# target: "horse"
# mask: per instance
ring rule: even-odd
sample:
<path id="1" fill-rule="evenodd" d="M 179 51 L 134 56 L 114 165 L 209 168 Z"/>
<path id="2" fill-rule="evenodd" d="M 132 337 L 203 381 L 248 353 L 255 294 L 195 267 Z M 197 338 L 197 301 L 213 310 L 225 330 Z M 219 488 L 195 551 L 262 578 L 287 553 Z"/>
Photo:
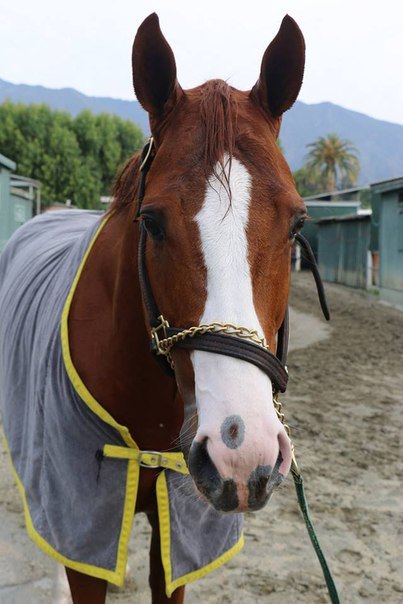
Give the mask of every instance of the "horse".
<path id="1" fill-rule="evenodd" d="M 306 218 L 306 209 L 278 143 L 282 116 L 295 102 L 302 83 L 305 53 L 304 37 L 295 21 L 287 15 L 264 53 L 258 80 L 250 91 L 239 91 L 218 78 L 186 91 L 178 84 L 174 54 L 162 33 L 157 15 L 152 13 L 140 26 L 134 39 L 132 59 L 134 92 L 149 116 L 152 140 L 124 166 L 115 183 L 112 203 L 105 216 L 71 210 L 33 219 L 14 234 L 0 259 L 0 383 L 5 435 L 23 500 L 28 531 L 36 543 L 65 566 L 74 604 L 105 604 L 107 580 L 120 584 L 124 575 L 128 540 L 134 513 L 145 512 L 152 528 L 149 581 L 154 604 L 183 603 L 185 584 L 224 563 L 242 547 L 241 512 L 261 509 L 291 469 L 292 443 L 274 408 L 275 392 L 286 390 L 286 372 L 274 353 L 287 310 L 292 246 Z M 202 538 L 215 551 L 194 570 L 187 565 Z M 169 558 L 176 546 L 182 551 L 182 573 L 174 577 Z M 197 510 L 184 529 L 180 528 L 193 507 Z M 181 512 L 173 513 L 170 498 L 175 498 Z M 33 399 L 28 412 L 25 399 Z M 225 544 L 217 545 L 222 532 Z"/>

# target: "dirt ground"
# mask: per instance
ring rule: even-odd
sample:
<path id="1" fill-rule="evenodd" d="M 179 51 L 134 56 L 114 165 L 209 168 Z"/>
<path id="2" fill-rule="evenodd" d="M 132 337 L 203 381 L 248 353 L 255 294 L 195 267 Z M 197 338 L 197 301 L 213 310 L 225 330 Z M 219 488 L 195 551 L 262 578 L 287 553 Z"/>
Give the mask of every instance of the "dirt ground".
<path id="1" fill-rule="evenodd" d="M 286 418 L 292 427 L 298 461 L 303 471 L 308 499 L 315 525 L 339 589 L 342 603 L 356 604 L 403 603 L 402 554 L 399 533 L 402 524 L 401 451 L 403 388 L 403 312 L 383 305 L 365 293 L 330 284 L 326 285 L 332 321 L 328 326 L 321 319 L 314 286 L 310 275 L 298 274 L 293 277 L 292 297 L 292 351 L 289 361 L 290 381 L 288 394 L 284 397 Z M 187 588 L 187 604 L 253 604 L 257 602 L 271 604 L 319 604 L 329 602 L 322 576 L 298 509 L 292 480 L 290 477 L 263 510 L 246 516 L 244 550 L 227 565 Z M 0 604 L 66 604 L 70 602 L 62 569 L 38 550 L 25 535 L 21 505 L 4 452 L 0 456 Z M 145 603 L 150 601 L 147 585 L 147 552 L 149 533 L 145 519 L 140 516 L 135 519 L 130 549 L 128 581 L 123 589 L 110 589 L 107 604 Z"/>

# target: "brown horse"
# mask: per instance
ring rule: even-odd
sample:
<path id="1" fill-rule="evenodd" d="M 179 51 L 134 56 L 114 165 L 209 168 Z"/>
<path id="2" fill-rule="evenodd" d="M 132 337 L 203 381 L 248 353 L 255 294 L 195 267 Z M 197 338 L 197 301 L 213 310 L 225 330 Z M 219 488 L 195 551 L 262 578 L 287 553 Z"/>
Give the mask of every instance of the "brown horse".
<path id="1" fill-rule="evenodd" d="M 251 92 L 240 92 L 217 79 L 185 92 L 177 82 L 174 54 L 160 31 L 157 15 L 153 14 L 140 26 L 133 45 L 133 79 L 136 96 L 150 117 L 150 124 L 155 143 L 155 156 L 148 177 L 141 217 L 148 232 L 147 265 L 154 297 L 171 325 L 191 326 L 219 320 L 256 329 L 274 350 L 277 332 L 286 312 L 290 274 L 290 257 L 294 234 L 302 224 L 306 209 L 294 186 L 293 178 L 276 142 L 283 113 L 294 103 L 302 82 L 304 63 L 304 41 L 299 28 L 289 16 L 284 19 L 278 34 L 264 53 L 259 80 Z M 258 468 L 277 468 L 284 477 L 289 471 L 291 460 L 290 444 L 271 402 L 272 387 L 267 375 L 252 365 L 239 360 L 202 351 L 172 350 L 176 381 L 164 376 L 152 357 L 147 354 L 149 335 L 142 308 L 136 254 L 140 227 L 133 223 L 138 182 L 139 157 L 129 160 L 117 182 L 109 221 L 94 247 L 76 291 L 70 313 L 72 354 L 77 368 L 89 390 L 117 420 L 127 426 L 140 449 L 169 450 L 177 440 L 185 417 L 192 419 L 191 436 L 199 446 L 200 463 L 193 462 L 195 483 L 200 485 L 203 462 L 214 465 L 220 477 L 232 480 L 238 495 L 237 511 L 248 510 L 248 500 L 258 499 L 256 508 L 267 500 L 268 492 L 248 478 Z M 166 602 L 164 579 L 160 558 L 155 498 L 156 470 L 142 470 L 136 512 L 146 512 L 153 528 L 150 582 L 154 602 Z M 104 582 L 67 570 L 75 604 L 103 601 L 106 587 Z M 222 489 L 217 507 L 224 507 L 231 490 Z M 177 589 L 171 598 L 174 603 L 183 601 L 184 587 Z M 213 490 L 208 483 L 202 493 L 214 503 Z M 96 300 L 92 320 L 83 320 Z M 261 471 L 260 482 L 266 485 L 270 476 Z"/>
<path id="2" fill-rule="evenodd" d="M 211 351 L 174 346 L 168 353 L 176 377 L 164 374 L 149 352 L 150 331 L 149 300 L 140 279 L 137 252 L 141 231 L 144 235 L 143 281 L 169 324 L 186 328 L 208 324 L 211 331 L 228 330 L 275 352 L 277 334 L 286 313 L 290 276 L 290 259 L 293 242 L 307 212 L 277 143 L 282 115 L 296 100 L 302 81 L 304 65 L 304 39 L 296 23 L 288 15 L 264 54 L 259 79 L 251 91 L 239 91 L 216 79 L 190 90 L 183 90 L 177 81 L 174 54 L 160 31 L 157 15 L 150 15 L 140 26 L 133 45 L 133 79 L 136 96 L 149 115 L 153 144 L 148 146 L 147 172 L 140 183 L 140 155 L 129 160 L 118 178 L 108 219 L 92 246 L 74 291 L 68 314 L 69 345 L 72 362 L 85 387 L 108 414 L 127 430 L 141 451 L 169 452 L 181 443 L 198 495 L 220 512 L 257 510 L 265 504 L 274 488 L 289 471 L 292 457 L 290 441 L 275 412 L 272 396 L 273 380 L 254 363 Z M 153 603 L 184 602 L 184 585 L 177 587 L 168 599 L 162 562 L 155 482 L 162 469 L 150 463 L 141 466 L 135 511 L 146 513 L 152 528 L 150 559 L 150 582 Z M 74 564 L 66 569 L 74 604 L 104 604 L 107 580 L 80 572 Z M 164 325 L 158 335 L 168 333 Z"/>

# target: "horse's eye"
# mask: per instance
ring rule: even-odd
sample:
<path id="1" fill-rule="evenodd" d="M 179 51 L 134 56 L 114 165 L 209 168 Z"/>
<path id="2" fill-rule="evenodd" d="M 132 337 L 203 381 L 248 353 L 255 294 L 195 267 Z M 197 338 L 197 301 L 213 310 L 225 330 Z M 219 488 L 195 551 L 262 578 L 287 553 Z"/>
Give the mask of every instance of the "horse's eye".
<path id="1" fill-rule="evenodd" d="M 293 223 L 290 233 L 290 239 L 293 239 L 298 232 L 302 229 L 305 223 L 307 216 L 303 216 L 299 218 Z"/>
<path id="2" fill-rule="evenodd" d="M 163 226 L 160 220 L 156 216 L 148 214 L 142 214 L 142 220 L 147 232 L 151 238 L 157 241 L 162 241 L 165 235 Z"/>

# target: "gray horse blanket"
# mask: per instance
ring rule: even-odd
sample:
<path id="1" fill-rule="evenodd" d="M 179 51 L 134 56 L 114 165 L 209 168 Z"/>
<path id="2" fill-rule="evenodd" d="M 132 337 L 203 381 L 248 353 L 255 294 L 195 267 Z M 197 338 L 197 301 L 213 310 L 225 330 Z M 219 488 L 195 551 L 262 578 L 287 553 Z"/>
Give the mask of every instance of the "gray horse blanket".
<path id="1" fill-rule="evenodd" d="M 92 245 L 106 221 L 99 213 L 70 210 L 43 215 L 28 222 L 13 235 L 0 257 L 0 398 L 6 447 L 10 452 L 15 477 L 23 499 L 28 533 L 38 546 L 66 566 L 119 585 L 124 581 L 129 540 L 136 501 L 140 464 L 157 465 L 162 468 L 157 481 L 157 493 L 162 555 L 168 596 L 179 586 L 201 577 L 230 559 L 243 545 L 242 516 L 235 514 L 221 515 L 196 497 L 181 453 L 154 454 L 139 451 L 127 428 L 117 423 L 91 395 L 75 369 L 69 350 L 68 313 L 81 272 Z"/>

